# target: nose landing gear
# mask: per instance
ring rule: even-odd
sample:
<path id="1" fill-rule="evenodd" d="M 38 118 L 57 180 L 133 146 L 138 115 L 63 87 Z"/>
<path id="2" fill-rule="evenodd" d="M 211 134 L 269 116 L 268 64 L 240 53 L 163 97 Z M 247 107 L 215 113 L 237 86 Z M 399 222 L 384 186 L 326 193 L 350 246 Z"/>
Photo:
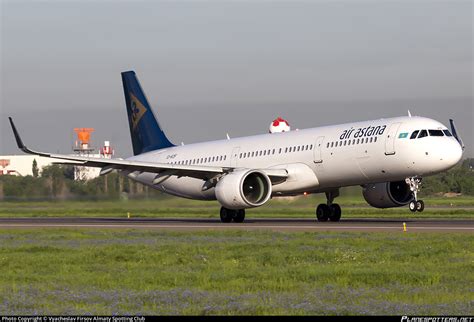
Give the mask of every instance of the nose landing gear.
<path id="1" fill-rule="evenodd" d="M 420 190 L 422 178 L 418 177 L 413 177 L 409 178 L 406 178 L 405 181 L 410 188 L 413 194 L 414 198 L 409 204 L 409 207 L 410 211 L 415 212 L 422 212 L 424 209 L 424 204 L 423 200 L 418 200 L 417 195 L 418 191 Z"/>
<path id="2" fill-rule="evenodd" d="M 331 221 L 336 222 L 340 220 L 342 211 L 341 212 L 341 207 L 337 204 L 332 201 L 339 195 L 339 191 L 337 189 L 336 191 L 326 192 L 327 204 L 319 204 L 316 209 L 316 216 L 318 221 L 323 222 L 330 220 Z"/>

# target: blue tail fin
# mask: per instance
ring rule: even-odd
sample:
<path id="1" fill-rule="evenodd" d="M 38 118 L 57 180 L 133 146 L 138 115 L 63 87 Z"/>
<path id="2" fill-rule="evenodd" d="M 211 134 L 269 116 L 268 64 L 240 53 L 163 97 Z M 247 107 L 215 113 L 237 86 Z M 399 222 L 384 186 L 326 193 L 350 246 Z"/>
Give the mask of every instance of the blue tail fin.
<path id="1" fill-rule="evenodd" d="M 154 115 L 137 79 L 134 71 L 121 72 L 128 117 L 131 137 L 134 155 L 155 150 L 174 146 L 168 139 L 163 131 Z"/>

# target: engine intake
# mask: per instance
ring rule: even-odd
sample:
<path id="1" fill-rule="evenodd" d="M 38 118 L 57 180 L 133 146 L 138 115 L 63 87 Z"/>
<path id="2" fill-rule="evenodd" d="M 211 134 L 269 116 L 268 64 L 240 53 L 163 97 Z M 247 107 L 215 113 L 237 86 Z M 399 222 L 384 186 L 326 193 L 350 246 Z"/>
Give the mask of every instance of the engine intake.
<path id="1" fill-rule="evenodd" d="M 261 206 L 270 199 L 272 191 L 272 185 L 268 176 L 263 172 L 256 170 L 246 170 L 242 171 L 235 171 L 224 176 L 217 184 L 215 190 L 216 198 L 223 207 L 230 209 L 241 209 Z"/>
<path id="2" fill-rule="evenodd" d="M 404 206 L 414 199 L 413 194 L 409 187 L 405 181 L 396 181 L 394 182 L 388 182 L 382 183 L 370 184 L 363 186 L 363 195 L 366 201 L 372 206 L 378 208 L 387 208 Z"/>

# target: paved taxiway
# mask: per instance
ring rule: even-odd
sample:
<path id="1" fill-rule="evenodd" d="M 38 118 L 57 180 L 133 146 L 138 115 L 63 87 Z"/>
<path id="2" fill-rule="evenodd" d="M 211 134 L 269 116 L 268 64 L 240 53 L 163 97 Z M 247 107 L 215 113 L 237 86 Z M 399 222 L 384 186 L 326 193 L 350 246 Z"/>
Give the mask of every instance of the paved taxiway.
<path id="1" fill-rule="evenodd" d="M 317 222 L 313 219 L 246 219 L 245 223 L 239 224 L 231 223 L 227 224 L 221 223 L 219 219 L 160 218 L 73 218 L 55 217 L 53 218 L 0 218 L 0 229 L 9 228 L 99 228 L 109 228 L 179 230 L 183 231 L 190 230 L 225 230 L 229 229 L 289 231 L 364 231 L 368 232 L 375 231 L 403 231 L 403 223 L 406 223 L 407 232 L 455 232 L 474 233 L 474 220 L 401 219 L 343 219 L 339 222 Z"/>

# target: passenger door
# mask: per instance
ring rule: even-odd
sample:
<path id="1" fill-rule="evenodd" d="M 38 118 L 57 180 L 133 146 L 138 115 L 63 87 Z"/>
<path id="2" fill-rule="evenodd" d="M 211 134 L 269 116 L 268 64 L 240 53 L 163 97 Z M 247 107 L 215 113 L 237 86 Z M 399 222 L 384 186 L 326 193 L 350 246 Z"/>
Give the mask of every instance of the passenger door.
<path id="1" fill-rule="evenodd" d="M 325 136 L 321 136 L 316 139 L 316 140 L 313 151 L 314 159 L 314 163 L 321 163 L 323 162 L 322 153 L 322 147 Z"/>
<path id="2" fill-rule="evenodd" d="M 240 148 L 241 147 L 234 147 L 232 151 L 230 163 L 231 168 L 232 167 L 237 167 L 239 154 Z"/>
<path id="3" fill-rule="evenodd" d="M 386 137 L 385 144 L 385 155 L 393 155 L 396 153 L 395 148 L 395 141 L 396 135 L 400 126 L 403 123 L 395 123 L 390 126 L 390 127 Z"/>

